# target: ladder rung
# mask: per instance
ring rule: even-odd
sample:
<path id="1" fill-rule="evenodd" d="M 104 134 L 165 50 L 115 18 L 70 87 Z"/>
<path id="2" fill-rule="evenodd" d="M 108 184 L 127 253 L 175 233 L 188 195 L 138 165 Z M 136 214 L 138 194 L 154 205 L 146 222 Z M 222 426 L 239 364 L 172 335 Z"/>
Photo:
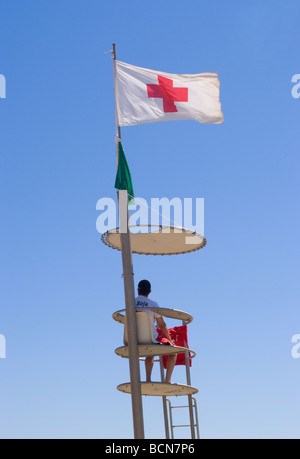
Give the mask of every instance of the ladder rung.
<path id="1" fill-rule="evenodd" d="M 187 408 L 190 406 L 188 405 L 181 406 L 177 405 L 178 406 L 171 406 L 171 409 L 180 408 Z"/>
<path id="2" fill-rule="evenodd" d="M 175 427 L 191 427 L 191 425 L 189 424 L 185 424 L 187 425 L 172 425 L 173 429 Z"/>

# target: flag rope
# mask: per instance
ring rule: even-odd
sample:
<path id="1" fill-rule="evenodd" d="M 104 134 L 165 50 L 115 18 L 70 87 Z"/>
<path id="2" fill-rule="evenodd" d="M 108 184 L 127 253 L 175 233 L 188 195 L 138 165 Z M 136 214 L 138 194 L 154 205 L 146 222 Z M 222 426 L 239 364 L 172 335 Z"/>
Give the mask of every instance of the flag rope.
<path id="1" fill-rule="evenodd" d="M 155 210 L 150 206 L 148 204 L 146 205 L 141 201 L 135 197 L 132 197 L 128 192 L 128 196 L 138 203 L 139 203 L 140 207 L 140 209 L 148 218 L 148 213 L 146 214 L 141 207 L 142 206 L 147 207 L 147 210 L 151 209 L 151 213 L 153 212 L 169 221 L 169 222 L 174 224 L 175 226 L 183 229 L 183 225 L 179 224 L 165 215 Z M 150 224 L 151 222 L 151 217 L 150 219 Z"/>

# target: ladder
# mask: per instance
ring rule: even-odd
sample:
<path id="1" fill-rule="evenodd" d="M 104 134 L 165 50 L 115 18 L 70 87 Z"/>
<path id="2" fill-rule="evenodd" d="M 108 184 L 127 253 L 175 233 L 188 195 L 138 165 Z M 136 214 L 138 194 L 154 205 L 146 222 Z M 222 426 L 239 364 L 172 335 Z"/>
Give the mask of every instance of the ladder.
<path id="1" fill-rule="evenodd" d="M 192 395 L 188 395 L 188 405 L 172 405 L 170 400 L 165 396 L 162 397 L 163 404 L 164 418 L 165 429 L 166 439 L 174 438 L 174 428 L 183 427 L 190 427 L 191 435 L 191 439 L 200 439 L 199 426 L 197 404 L 196 399 Z M 172 410 L 178 408 L 189 408 L 189 416 L 190 424 L 185 424 L 173 425 L 173 419 Z M 190 387 L 191 383 L 191 379 L 189 361 L 189 355 L 188 350 L 185 354 L 185 359 L 186 375 L 187 383 Z M 161 379 L 163 382 L 164 373 L 162 357 L 160 357 L 160 365 Z M 187 323 L 183 319 L 182 324 L 184 325 Z M 187 347 L 187 343 L 185 341 L 183 346 Z M 170 435 L 170 428 L 171 430 L 171 438 Z"/>
<path id="2" fill-rule="evenodd" d="M 197 406 L 197 403 L 195 398 L 191 396 L 188 397 L 191 397 L 191 405 L 190 403 L 190 399 L 188 405 L 172 405 L 170 399 L 166 398 L 166 400 L 168 407 L 169 416 L 168 416 L 171 433 L 171 439 L 175 439 L 174 432 L 174 428 L 186 427 L 190 427 L 191 431 L 191 437 L 196 439 L 200 439 L 199 426 Z M 189 408 L 189 410 L 191 406 L 193 411 L 193 415 L 192 420 L 190 416 L 190 424 L 179 424 L 175 425 L 173 422 L 173 417 L 172 410 L 176 409 L 185 408 Z"/>

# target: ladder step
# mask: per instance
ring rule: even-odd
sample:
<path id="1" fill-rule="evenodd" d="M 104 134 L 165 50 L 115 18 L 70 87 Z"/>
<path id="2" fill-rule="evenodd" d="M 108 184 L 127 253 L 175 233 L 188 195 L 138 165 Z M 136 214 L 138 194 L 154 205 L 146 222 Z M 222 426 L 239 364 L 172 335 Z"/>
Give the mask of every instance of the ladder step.
<path id="1" fill-rule="evenodd" d="M 172 425 L 173 428 L 178 427 L 191 427 L 191 425 L 190 424 L 186 424 L 184 425 Z"/>

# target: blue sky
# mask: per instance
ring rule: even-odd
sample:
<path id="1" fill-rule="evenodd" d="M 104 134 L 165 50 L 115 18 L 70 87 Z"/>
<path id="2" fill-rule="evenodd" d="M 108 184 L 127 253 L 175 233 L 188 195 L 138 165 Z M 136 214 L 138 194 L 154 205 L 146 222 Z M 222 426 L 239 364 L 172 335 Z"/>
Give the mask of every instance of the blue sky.
<path id="1" fill-rule="evenodd" d="M 0 359 L 0 438 L 133 438 L 130 397 L 115 390 L 117 385 L 128 380 L 128 361 L 115 356 L 114 349 L 122 344 L 122 327 L 110 318 L 113 312 L 124 307 L 121 254 L 103 245 L 96 229 L 96 202 L 103 197 L 115 198 L 115 127 L 111 54 L 103 54 L 117 44 L 118 59 L 138 66 L 173 73 L 219 72 L 221 100 L 225 121 L 223 125 L 203 125 L 193 121 L 166 122 L 122 128 L 123 145 L 131 170 L 136 195 L 150 201 L 151 197 L 204 198 L 206 247 L 199 252 L 175 257 L 133 257 L 135 280 L 150 278 L 152 285 L 152 298 L 162 306 L 186 310 L 195 317 L 189 328 L 189 344 L 197 353 L 192 369 L 192 384 L 198 388 L 197 400 L 202 438 L 299 438 L 299 382 L 300 361 L 291 357 L 292 336 L 300 332 L 299 309 L 299 100 L 291 97 L 292 75 L 299 73 L 299 3 L 295 1 L 201 1 L 104 2 L 11 0 L 0 5 L 0 73 L 6 77 L 7 89 L 6 99 L 0 99 L 0 178 L 1 220 L 0 333 L 6 337 L 7 359 Z M 146 438 L 164 438 L 161 399 L 143 398 Z M 176 368 L 173 381 L 186 382 L 182 368 Z"/>

